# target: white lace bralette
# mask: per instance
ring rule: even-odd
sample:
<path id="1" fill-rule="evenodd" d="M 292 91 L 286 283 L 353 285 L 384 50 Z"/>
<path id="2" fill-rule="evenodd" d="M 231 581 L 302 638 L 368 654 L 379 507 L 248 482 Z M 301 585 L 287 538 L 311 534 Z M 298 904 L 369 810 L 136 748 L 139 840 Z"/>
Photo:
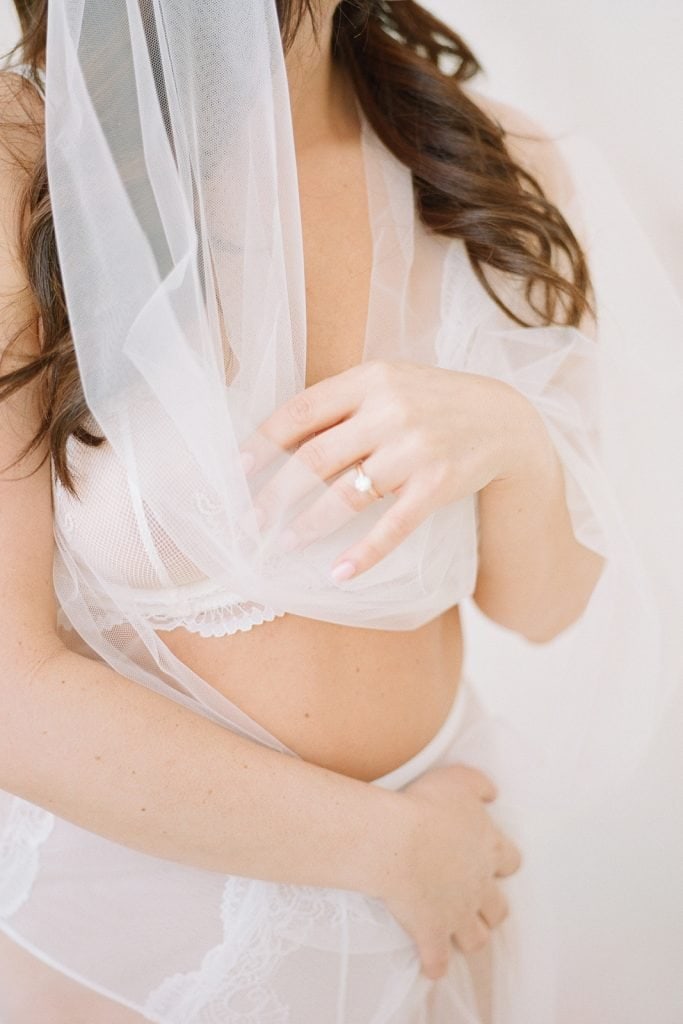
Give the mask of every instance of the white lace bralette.
<path id="1" fill-rule="evenodd" d="M 72 436 L 67 443 L 70 467 L 77 480 L 78 497 L 70 494 L 52 471 L 53 517 L 56 538 L 61 549 L 92 567 L 107 581 L 107 589 L 114 599 L 109 607 L 90 608 L 100 627 L 108 628 L 125 623 L 125 616 L 118 610 L 115 599 L 118 588 L 129 598 L 134 593 L 136 607 L 154 630 L 169 631 L 181 627 L 205 637 L 230 635 L 285 615 L 284 611 L 246 599 L 231 589 L 229 578 L 200 578 L 165 534 L 155 536 L 154 519 L 149 512 L 142 517 L 134 511 L 131 493 L 110 446 L 87 447 Z M 177 584 L 160 586 L 160 560 L 166 577 Z M 204 505 L 202 492 L 195 494 L 195 505 L 201 512 Z M 142 536 L 141 521 L 149 532 L 149 536 Z M 62 617 L 59 623 L 68 629 L 69 622 Z"/>
<path id="2" fill-rule="evenodd" d="M 88 612 L 101 630 L 125 625 L 127 618 L 121 609 L 132 607 L 155 630 L 168 631 L 181 627 L 204 637 L 227 636 L 285 615 L 286 609 L 252 600 L 236 592 L 230 575 L 202 577 L 163 530 L 130 481 L 110 445 L 88 447 L 72 436 L 67 440 L 67 460 L 75 480 L 78 495 L 72 495 L 52 472 L 53 518 L 60 578 L 68 589 L 68 562 L 74 559 L 86 573 L 90 570 L 104 586 L 97 586 L 97 600 L 87 594 Z M 386 587 L 380 585 L 372 608 L 359 606 L 352 623 L 365 626 L 376 614 L 379 625 L 383 602 L 387 602 L 393 616 L 399 614 L 405 619 L 405 628 L 413 628 L 418 616 L 425 622 L 472 593 L 477 573 L 476 503 L 472 499 L 435 512 L 425 524 L 425 530 L 438 529 L 442 540 L 438 545 L 437 580 L 429 587 L 417 574 L 417 554 L 425 540 L 416 533 L 403 542 L 415 555 L 414 567 L 405 600 L 388 600 Z M 210 518 L 214 511 L 204 492 L 197 491 L 191 499 L 196 510 Z M 70 624 L 60 607 L 60 624 L 68 629 Z M 333 595 L 330 620 L 335 621 Z"/>

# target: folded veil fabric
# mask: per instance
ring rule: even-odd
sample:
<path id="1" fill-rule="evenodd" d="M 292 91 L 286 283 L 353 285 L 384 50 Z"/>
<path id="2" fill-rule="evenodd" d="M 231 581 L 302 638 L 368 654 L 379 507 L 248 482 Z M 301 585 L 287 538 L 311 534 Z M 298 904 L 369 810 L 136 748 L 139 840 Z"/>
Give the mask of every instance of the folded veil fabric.
<path id="1" fill-rule="evenodd" d="M 598 154 L 578 139 L 559 144 L 576 187 L 564 213 L 585 231 L 600 315 L 597 339 L 569 327 L 522 328 L 500 311 L 475 278 L 463 242 L 430 234 L 415 215 L 411 176 L 362 119 L 364 158 L 375 252 L 363 359 L 402 359 L 502 378 L 524 393 L 542 414 L 565 469 L 569 506 L 577 538 L 606 557 L 606 567 L 582 618 L 550 644 L 533 645 L 483 619 L 469 601 L 476 578 L 477 497 L 440 509 L 375 568 L 340 586 L 328 578 L 333 558 L 385 511 L 388 497 L 301 552 L 282 553 L 276 539 L 295 509 L 282 508 L 263 532 L 254 518 L 253 485 L 240 468 L 239 446 L 276 407 L 305 388 L 306 320 L 301 224 L 290 108 L 274 0 L 220 0 L 181 4 L 166 0 L 50 0 L 46 87 L 46 139 L 50 193 L 75 349 L 93 425 L 107 440 L 101 449 L 69 443 L 76 481 L 122 493 L 132 542 L 115 549 L 105 518 L 98 533 L 69 532 L 77 503 L 55 479 L 55 584 L 65 637 L 127 677 L 276 750 L 291 751 L 174 656 L 146 614 L 150 595 L 216 582 L 218 592 L 314 619 L 378 629 L 414 629 L 459 601 L 466 610 L 468 671 L 487 714 L 460 749 L 460 756 L 492 773 L 502 793 L 495 810 L 525 852 L 525 868 L 509 882 L 513 911 L 494 943 L 494 1024 L 577 1024 L 564 995 L 582 983 L 586 1024 L 605 976 L 576 977 L 580 954 L 563 936 L 558 876 L 565 836 L 584 852 L 602 841 L 581 827 L 600 798 L 628 787 L 683 676 L 683 558 L 679 519 L 683 493 L 683 316 L 680 305 Z M 73 979 L 160 1024 L 276 1024 L 480 1022 L 459 953 L 446 980 L 430 984 L 421 976 L 413 942 L 381 904 L 354 893 L 289 887 L 201 872 L 127 850 L 7 794 L 0 795 L 0 923 L 7 935 Z M 601 963 L 616 979 L 636 969 L 630 949 L 615 945 Z M 640 1024 L 639 1010 L 619 997 L 618 984 L 610 1005 L 614 1024 Z M 308 502 L 331 484 L 310 474 Z M 274 450 L 271 473 L 293 454 Z M 657 885 L 655 851 L 645 870 Z M 648 1022 L 672 1024 L 652 1008 Z"/>

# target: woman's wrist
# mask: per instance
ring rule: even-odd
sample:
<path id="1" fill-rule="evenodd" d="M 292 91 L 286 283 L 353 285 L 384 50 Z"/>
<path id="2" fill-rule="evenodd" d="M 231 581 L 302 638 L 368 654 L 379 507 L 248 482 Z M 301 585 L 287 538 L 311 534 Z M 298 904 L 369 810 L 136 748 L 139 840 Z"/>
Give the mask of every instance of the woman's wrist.
<path id="1" fill-rule="evenodd" d="M 410 865 L 423 823 L 419 807 L 415 801 L 407 799 L 401 792 L 372 787 L 379 790 L 369 827 L 362 840 L 354 869 L 358 874 L 352 887 L 371 897 L 386 900 L 394 893 L 400 891 L 410 870 Z"/>

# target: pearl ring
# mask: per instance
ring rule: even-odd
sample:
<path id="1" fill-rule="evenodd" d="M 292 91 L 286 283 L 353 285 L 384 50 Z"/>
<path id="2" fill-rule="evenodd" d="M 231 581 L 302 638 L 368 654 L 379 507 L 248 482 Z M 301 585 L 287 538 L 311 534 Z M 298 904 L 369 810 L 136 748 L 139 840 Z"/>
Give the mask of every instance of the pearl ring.
<path id="1" fill-rule="evenodd" d="M 354 486 L 356 490 L 362 493 L 369 493 L 375 498 L 380 499 L 383 497 L 376 489 L 371 478 L 363 472 L 362 462 L 358 462 L 356 465 L 357 474 L 354 481 Z"/>

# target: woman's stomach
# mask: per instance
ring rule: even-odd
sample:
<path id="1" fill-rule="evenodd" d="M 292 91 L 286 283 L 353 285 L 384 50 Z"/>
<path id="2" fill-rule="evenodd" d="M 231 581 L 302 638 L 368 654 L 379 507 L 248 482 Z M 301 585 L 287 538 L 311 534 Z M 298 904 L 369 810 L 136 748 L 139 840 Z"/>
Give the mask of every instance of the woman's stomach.
<path id="1" fill-rule="evenodd" d="M 345 626 L 288 614 L 231 636 L 206 638 L 182 628 L 163 633 L 163 640 L 175 655 L 227 698 L 304 759 L 349 776 L 371 781 L 403 764 L 429 742 L 449 714 L 460 680 L 463 649 L 459 609 L 456 605 L 415 631 L 388 631 Z"/>

